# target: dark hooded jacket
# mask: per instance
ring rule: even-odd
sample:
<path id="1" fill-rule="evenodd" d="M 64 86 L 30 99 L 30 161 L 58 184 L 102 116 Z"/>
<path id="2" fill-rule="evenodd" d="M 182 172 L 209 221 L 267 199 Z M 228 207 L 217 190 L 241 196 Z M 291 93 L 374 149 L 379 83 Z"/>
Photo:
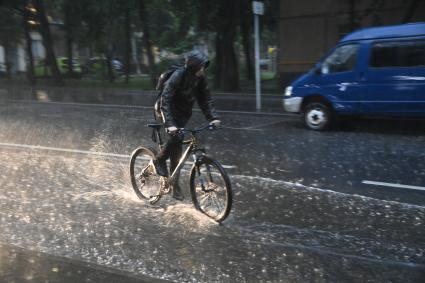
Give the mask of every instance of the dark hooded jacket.
<path id="1" fill-rule="evenodd" d="M 183 127 L 191 117 L 194 103 L 196 100 L 207 120 L 210 121 L 219 118 L 214 108 L 207 82 L 207 80 L 205 76 L 198 77 L 194 74 L 203 67 L 207 67 L 209 62 L 206 56 L 199 52 L 195 51 L 189 53 L 186 58 L 184 66 L 177 68 L 171 76 L 166 82 L 161 97 L 161 107 L 160 107 L 166 127 L 174 126 L 179 127 Z"/>

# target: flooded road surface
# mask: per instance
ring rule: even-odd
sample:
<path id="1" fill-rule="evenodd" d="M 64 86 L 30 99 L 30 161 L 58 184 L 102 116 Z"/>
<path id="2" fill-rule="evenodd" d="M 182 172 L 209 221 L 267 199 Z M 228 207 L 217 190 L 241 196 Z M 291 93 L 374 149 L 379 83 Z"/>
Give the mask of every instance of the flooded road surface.
<path id="1" fill-rule="evenodd" d="M 393 152 L 409 138 L 405 135 L 364 133 L 357 136 L 352 133 L 303 133 L 292 120 L 284 121 L 271 117 L 246 117 L 223 116 L 227 129 L 204 137 L 209 152 L 225 164 L 231 177 L 234 193 L 234 205 L 229 219 L 219 226 L 196 211 L 189 201 L 179 202 L 165 196 L 155 207 L 139 200 L 132 191 L 128 175 L 128 155 L 137 145 L 149 143 L 150 133 L 144 126 L 151 113 L 143 110 L 86 108 L 54 105 L 12 104 L 0 107 L 0 169 L 0 242 L 22 248 L 94 264 L 132 274 L 180 282 L 422 282 L 425 277 L 425 209 L 422 191 L 390 190 L 390 200 L 385 192 L 353 186 L 339 189 L 312 185 L 284 171 L 293 168 L 294 159 L 304 162 L 305 174 L 309 172 L 313 160 L 320 160 L 314 170 L 331 171 L 324 177 L 331 178 L 347 167 L 338 160 L 357 159 L 361 153 L 367 161 L 382 153 L 372 150 L 380 143 L 387 141 L 385 150 Z M 423 158 L 416 160 L 411 147 L 398 155 L 399 163 L 394 163 L 395 169 L 402 164 L 417 163 L 403 173 L 412 180 L 422 181 Z M 311 139 L 321 142 L 316 150 L 300 158 L 298 150 L 281 150 L 297 139 L 305 144 Z M 357 140 L 357 144 L 345 143 L 346 149 L 325 155 L 327 146 L 338 144 L 338 134 L 343 141 L 348 136 Z M 370 167 L 392 171 L 385 158 L 381 163 L 373 159 Z M 185 194 L 188 198 L 188 171 L 184 171 L 181 180 Z M 422 141 L 425 136 L 417 135 L 408 140 L 411 146 Z M 195 125 L 203 121 L 195 114 Z M 332 157 L 336 163 L 335 167 L 330 166 Z"/>

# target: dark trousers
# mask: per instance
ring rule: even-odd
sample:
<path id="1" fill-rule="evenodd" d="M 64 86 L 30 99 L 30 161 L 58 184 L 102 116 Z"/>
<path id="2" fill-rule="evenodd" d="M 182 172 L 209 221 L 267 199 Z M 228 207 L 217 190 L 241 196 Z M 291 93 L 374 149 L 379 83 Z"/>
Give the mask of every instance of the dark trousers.
<path id="1" fill-rule="evenodd" d="M 168 135 L 168 139 L 163 148 L 156 157 L 157 161 L 164 162 L 170 157 L 170 176 L 174 170 L 177 166 L 180 160 L 182 153 L 182 145 L 184 136 L 179 134 L 177 135 Z M 184 118 L 175 120 L 178 128 L 184 128 L 187 123 L 190 117 L 186 117 Z M 178 175 L 177 177 L 176 179 L 178 179 Z"/>
<path id="2" fill-rule="evenodd" d="M 169 157 L 170 159 L 170 175 L 174 170 L 177 166 L 181 157 L 182 153 L 182 148 L 183 136 L 178 134 L 173 136 L 169 135 L 169 138 L 166 143 L 162 150 L 160 151 L 156 157 L 157 160 L 161 162 L 165 162 Z"/>

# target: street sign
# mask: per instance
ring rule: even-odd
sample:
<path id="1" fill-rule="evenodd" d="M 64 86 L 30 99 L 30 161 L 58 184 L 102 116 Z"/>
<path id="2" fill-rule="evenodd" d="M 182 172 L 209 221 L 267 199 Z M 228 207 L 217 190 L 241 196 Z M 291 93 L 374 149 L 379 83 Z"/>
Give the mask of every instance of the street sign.
<path id="1" fill-rule="evenodd" d="M 258 1 L 254 1 L 252 2 L 253 6 L 253 13 L 257 15 L 263 15 L 264 13 L 264 6 L 263 2 Z"/>

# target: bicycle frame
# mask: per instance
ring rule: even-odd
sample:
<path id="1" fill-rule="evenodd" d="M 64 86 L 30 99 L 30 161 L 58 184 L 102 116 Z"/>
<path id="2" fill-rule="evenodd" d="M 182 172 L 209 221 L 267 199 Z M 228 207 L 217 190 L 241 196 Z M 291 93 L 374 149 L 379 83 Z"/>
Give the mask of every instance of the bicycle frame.
<path id="1" fill-rule="evenodd" d="M 190 154 L 194 148 L 194 146 L 191 142 L 185 151 L 182 155 L 179 162 L 177 166 L 171 174 L 171 175 L 169 178 L 169 183 L 173 183 L 174 182 L 176 177 L 179 175 L 180 171 L 186 162 L 189 157 Z M 196 155 L 194 155 L 194 162 L 196 162 Z"/>
<path id="2" fill-rule="evenodd" d="M 214 130 L 221 129 L 210 124 L 194 129 L 181 128 L 177 133 L 183 135 L 188 134 L 182 142 L 186 147 L 175 168 L 168 178 L 155 175 L 153 188 L 149 188 L 145 193 L 142 189 L 149 177 L 155 174 L 155 170 L 144 170 L 152 167 L 152 159 L 146 167 L 144 162 L 141 174 L 137 174 L 135 167 L 136 159 L 140 157 L 146 162 L 147 157 L 151 159 L 155 158 L 156 150 L 149 147 L 142 146 L 133 151 L 130 162 L 130 175 L 133 188 L 140 199 L 148 199 L 152 205 L 159 201 L 161 197 L 171 192 L 183 167 L 191 156 L 193 157 L 193 164 L 190 170 L 190 192 L 195 208 L 204 214 L 220 223 L 227 217 L 230 212 L 232 204 L 232 193 L 230 180 L 222 165 L 217 161 L 207 155 L 198 138 L 198 134 L 205 130 Z M 147 125 L 153 129 L 152 135 L 152 139 L 158 146 L 160 150 L 165 146 L 161 137 L 160 131 L 164 125 L 156 123 Z M 212 200 L 205 202 L 205 198 L 211 198 Z M 217 207 L 207 208 L 212 205 Z"/>
<path id="3" fill-rule="evenodd" d="M 178 164 L 174 170 L 168 178 L 168 184 L 172 184 L 179 175 L 180 171 L 186 162 L 189 158 L 190 154 L 192 154 L 193 160 L 193 164 L 197 163 L 199 156 L 198 158 L 197 152 L 202 152 L 200 153 L 205 154 L 205 150 L 197 147 L 198 145 L 198 138 L 197 138 L 195 133 L 191 132 L 191 138 L 187 140 L 183 141 L 183 144 L 187 144 L 189 145 L 184 152 L 181 157 Z M 155 129 L 157 140 L 160 151 L 163 147 L 163 141 L 161 137 L 160 133 L 158 129 Z"/>

